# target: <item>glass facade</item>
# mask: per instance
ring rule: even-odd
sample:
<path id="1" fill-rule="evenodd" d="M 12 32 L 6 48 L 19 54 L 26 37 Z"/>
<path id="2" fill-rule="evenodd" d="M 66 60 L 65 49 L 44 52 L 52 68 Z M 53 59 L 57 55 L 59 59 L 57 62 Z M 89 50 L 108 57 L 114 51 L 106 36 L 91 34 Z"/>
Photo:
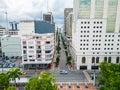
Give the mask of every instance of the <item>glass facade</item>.
<path id="1" fill-rule="evenodd" d="M 91 4 L 91 0 L 79 0 L 79 4 L 80 2 L 79 7 L 79 18 L 86 19 L 86 18 L 90 18 L 90 12 Z"/>
<path id="2" fill-rule="evenodd" d="M 103 18 L 103 14 L 104 4 L 104 0 L 96 0 L 95 3 L 95 18 Z"/>
<path id="3" fill-rule="evenodd" d="M 108 8 L 107 21 L 107 29 L 106 27 L 107 31 L 108 32 L 109 32 L 113 33 L 115 30 L 116 17 L 117 9 L 117 4 L 118 0 L 108 0 Z"/>

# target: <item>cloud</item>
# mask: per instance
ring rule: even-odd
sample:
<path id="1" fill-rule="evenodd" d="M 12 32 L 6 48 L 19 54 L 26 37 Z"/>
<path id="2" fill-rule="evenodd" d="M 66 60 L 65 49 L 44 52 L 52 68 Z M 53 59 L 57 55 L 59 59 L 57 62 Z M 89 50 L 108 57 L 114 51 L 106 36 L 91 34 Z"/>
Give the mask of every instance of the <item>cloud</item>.
<path id="1" fill-rule="evenodd" d="M 64 8 L 71 8 L 73 3 L 73 0 L 48 0 L 48 9 L 47 6 L 47 0 L 0 0 L 0 24 L 4 22 L 2 21 L 5 21 L 5 16 L 4 12 L 7 11 L 8 13 L 9 22 L 10 21 L 18 21 L 22 19 L 41 19 L 42 15 L 42 13 L 44 13 L 48 11 L 46 10 L 51 11 L 52 11 L 54 16 L 55 23 L 58 25 L 62 25 L 64 20 Z"/>

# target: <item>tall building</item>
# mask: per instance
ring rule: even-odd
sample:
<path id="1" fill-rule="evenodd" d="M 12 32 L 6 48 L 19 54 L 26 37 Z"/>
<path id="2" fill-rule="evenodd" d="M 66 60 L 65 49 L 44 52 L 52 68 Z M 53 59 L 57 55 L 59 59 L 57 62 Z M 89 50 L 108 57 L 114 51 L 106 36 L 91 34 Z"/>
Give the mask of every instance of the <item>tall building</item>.
<path id="1" fill-rule="evenodd" d="M 47 33 L 49 34 L 39 34 L 27 35 L 23 35 L 22 38 L 22 57 L 23 55 L 22 60 L 22 64 L 24 65 L 24 69 L 35 69 L 46 68 L 50 67 L 53 59 L 54 51 L 54 34 L 52 33 L 53 34 Z"/>
<path id="2" fill-rule="evenodd" d="M 65 23 L 66 27 L 66 37 L 67 41 L 71 41 L 72 37 L 72 19 L 73 13 L 71 11 L 66 18 L 66 25 Z"/>
<path id="3" fill-rule="evenodd" d="M 54 20 L 52 12 L 47 12 L 49 13 L 44 13 L 43 16 L 43 21 L 45 21 L 51 23 L 51 24 L 54 23 Z"/>
<path id="4" fill-rule="evenodd" d="M 98 65 L 99 65 L 100 62 L 105 61 L 109 62 L 110 63 L 120 63 L 120 11 L 119 13 L 120 7 L 120 0 L 74 0 L 73 13 L 73 21 L 72 38 L 72 42 L 74 62 L 77 69 L 79 70 L 85 69 L 90 70 L 95 69 L 99 69 Z"/>
<path id="5" fill-rule="evenodd" d="M 66 23 L 67 17 L 69 14 L 70 13 L 73 11 L 73 8 L 65 8 L 64 13 L 64 32 L 66 36 L 66 30 L 67 32 L 66 27 Z"/>

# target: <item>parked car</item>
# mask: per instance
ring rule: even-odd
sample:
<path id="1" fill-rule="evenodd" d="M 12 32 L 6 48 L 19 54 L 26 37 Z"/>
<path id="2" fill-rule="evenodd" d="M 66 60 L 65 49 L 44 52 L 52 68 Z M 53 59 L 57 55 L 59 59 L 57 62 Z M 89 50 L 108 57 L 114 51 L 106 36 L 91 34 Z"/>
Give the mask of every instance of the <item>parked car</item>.
<path id="1" fill-rule="evenodd" d="M 60 74 L 68 74 L 68 71 L 64 70 L 60 70 Z"/>

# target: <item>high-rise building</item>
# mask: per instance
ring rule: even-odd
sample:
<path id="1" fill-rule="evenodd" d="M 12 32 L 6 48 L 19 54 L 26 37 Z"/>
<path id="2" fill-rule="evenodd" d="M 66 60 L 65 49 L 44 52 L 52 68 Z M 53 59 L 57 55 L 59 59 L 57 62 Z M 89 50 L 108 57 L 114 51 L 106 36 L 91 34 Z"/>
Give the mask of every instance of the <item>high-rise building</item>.
<path id="1" fill-rule="evenodd" d="M 109 62 L 110 63 L 120 63 L 120 11 L 119 13 L 120 7 L 120 0 L 74 0 L 73 13 L 73 20 L 72 39 L 72 45 L 74 61 L 75 65 L 78 70 L 85 69 L 91 70 L 94 69 L 99 69 L 98 65 L 99 65 L 100 62 L 105 61 Z"/>
<path id="2" fill-rule="evenodd" d="M 43 21 L 45 21 L 51 23 L 51 24 L 54 23 L 54 20 L 52 12 L 47 12 L 49 13 L 44 13 L 43 16 Z"/>
<path id="3" fill-rule="evenodd" d="M 70 13 L 73 11 L 73 8 L 65 8 L 64 13 L 64 32 L 66 36 L 66 30 L 67 32 L 66 28 L 66 25 L 67 17 L 69 14 Z"/>

